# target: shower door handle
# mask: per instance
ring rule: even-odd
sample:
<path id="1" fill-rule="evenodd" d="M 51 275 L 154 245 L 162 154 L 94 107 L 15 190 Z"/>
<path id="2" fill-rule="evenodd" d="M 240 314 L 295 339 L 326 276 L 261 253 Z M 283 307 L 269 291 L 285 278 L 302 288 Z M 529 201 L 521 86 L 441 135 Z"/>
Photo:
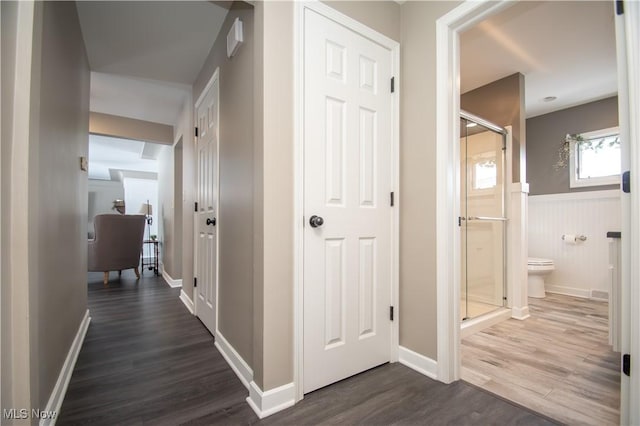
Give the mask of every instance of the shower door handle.
<path id="1" fill-rule="evenodd" d="M 488 221 L 501 221 L 505 222 L 509 219 L 508 218 L 502 217 L 495 217 L 477 216 L 471 216 L 467 218 L 467 220 L 471 220 Z"/>

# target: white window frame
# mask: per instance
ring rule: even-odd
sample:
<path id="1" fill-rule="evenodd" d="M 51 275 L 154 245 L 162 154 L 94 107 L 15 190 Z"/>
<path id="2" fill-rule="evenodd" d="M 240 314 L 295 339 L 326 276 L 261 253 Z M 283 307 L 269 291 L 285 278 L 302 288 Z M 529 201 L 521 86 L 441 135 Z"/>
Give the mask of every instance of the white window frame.
<path id="1" fill-rule="evenodd" d="M 580 179 L 577 175 L 578 165 L 577 144 L 574 140 L 570 146 L 569 170 L 570 176 L 570 188 L 576 188 L 598 186 L 620 184 L 620 174 L 615 175 Z M 599 130 L 580 134 L 580 135 L 584 140 L 595 139 L 620 133 L 619 126 Z"/>

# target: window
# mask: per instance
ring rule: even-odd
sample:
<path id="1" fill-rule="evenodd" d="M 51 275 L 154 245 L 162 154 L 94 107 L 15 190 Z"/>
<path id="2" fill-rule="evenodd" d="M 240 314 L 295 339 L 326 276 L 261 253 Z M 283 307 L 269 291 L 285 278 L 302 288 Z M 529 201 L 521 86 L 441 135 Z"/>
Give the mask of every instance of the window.
<path id="1" fill-rule="evenodd" d="M 572 143 L 570 149 L 570 188 L 616 184 L 620 183 L 621 163 L 621 157 L 619 133 L 619 127 L 580 134 L 578 140 Z"/>
<path id="2" fill-rule="evenodd" d="M 477 190 L 494 188 L 497 183 L 497 169 L 495 159 L 479 162 L 474 163 L 473 184 L 473 189 Z"/>

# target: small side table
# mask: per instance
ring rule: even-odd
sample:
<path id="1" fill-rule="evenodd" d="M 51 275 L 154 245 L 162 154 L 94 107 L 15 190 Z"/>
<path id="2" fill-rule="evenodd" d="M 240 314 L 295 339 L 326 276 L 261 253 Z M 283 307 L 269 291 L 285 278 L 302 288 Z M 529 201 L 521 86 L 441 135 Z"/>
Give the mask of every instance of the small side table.
<path id="1" fill-rule="evenodd" d="M 155 275 L 159 275 L 159 240 L 143 240 L 142 261 L 142 272 L 143 274 L 146 266 L 149 270 L 153 270 Z M 145 247 L 149 247 L 151 254 L 150 258 L 145 258 Z"/>

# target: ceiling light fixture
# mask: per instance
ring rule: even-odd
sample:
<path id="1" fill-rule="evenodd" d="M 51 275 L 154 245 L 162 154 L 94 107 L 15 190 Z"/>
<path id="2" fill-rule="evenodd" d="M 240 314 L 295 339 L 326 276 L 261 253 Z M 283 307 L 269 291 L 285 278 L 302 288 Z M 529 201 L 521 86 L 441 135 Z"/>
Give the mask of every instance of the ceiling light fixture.
<path id="1" fill-rule="evenodd" d="M 542 101 L 547 102 L 551 102 L 556 100 L 558 98 L 555 96 L 548 96 L 542 99 L 544 100 Z"/>
<path id="2" fill-rule="evenodd" d="M 466 124 L 466 127 L 469 128 L 477 126 L 477 123 L 473 122 L 470 122 Z"/>

